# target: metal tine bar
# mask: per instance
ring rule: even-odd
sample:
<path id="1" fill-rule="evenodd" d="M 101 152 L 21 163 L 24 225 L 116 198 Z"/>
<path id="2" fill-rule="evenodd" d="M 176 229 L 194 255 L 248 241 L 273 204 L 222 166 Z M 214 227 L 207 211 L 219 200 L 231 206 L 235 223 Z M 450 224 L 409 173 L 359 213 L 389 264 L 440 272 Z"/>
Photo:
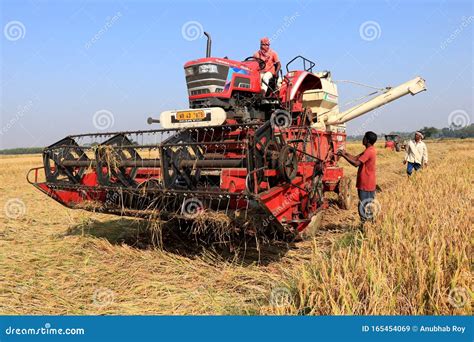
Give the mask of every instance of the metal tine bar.
<path id="1" fill-rule="evenodd" d="M 213 129 L 211 129 L 211 134 L 212 132 L 210 139 L 210 141 L 213 141 L 214 139 L 215 130 Z M 208 146 L 207 144 L 206 147 L 206 151 L 207 153 Z M 220 139 L 223 140 L 223 138 Z"/>
<path id="2" fill-rule="evenodd" d="M 222 199 L 223 198 L 219 197 L 217 207 L 218 210 L 220 210 L 220 206 L 222 201 Z M 224 213 L 227 214 L 227 212 Z"/>
<path id="3" fill-rule="evenodd" d="M 71 138 L 84 137 L 108 137 L 120 134 L 124 135 L 152 133 L 173 132 L 188 131 L 196 128 L 169 128 L 165 129 L 145 130 L 127 131 L 105 132 L 101 132 L 78 134 L 68 135 L 67 137 Z M 231 129 L 240 127 L 251 128 L 256 128 L 260 127 L 263 123 L 262 124 L 252 123 L 247 124 L 238 124 L 220 125 L 208 126 L 205 128 L 227 128 Z"/>
<path id="4" fill-rule="evenodd" d="M 250 202 L 249 198 L 246 202 L 245 216 L 244 219 L 247 220 L 248 218 L 248 211 L 250 203 Z"/>
<path id="5" fill-rule="evenodd" d="M 140 136 L 142 141 L 141 145 L 123 145 L 122 148 L 130 147 L 135 148 L 139 147 L 146 148 L 153 148 L 158 146 L 158 140 L 163 142 L 163 135 L 172 131 L 173 130 L 155 130 L 151 131 L 143 131 L 127 132 L 128 135 L 135 134 L 135 140 L 138 141 Z M 212 130 L 211 141 L 216 144 L 227 143 L 236 143 L 223 141 L 225 138 L 226 130 L 232 131 L 232 127 L 238 126 L 240 128 L 245 128 L 244 125 L 234 125 L 232 126 L 226 126 L 220 127 L 219 131 L 221 132 L 221 140 L 216 142 L 215 137 L 215 133 L 216 129 L 213 127 L 203 129 L 203 135 L 208 130 Z M 113 135 L 109 133 L 99 133 L 94 135 L 83 135 L 73 136 L 80 140 L 88 138 L 97 137 L 103 137 Z M 85 140 L 82 146 L 78 144 L 80 148 L 87 149 L 91 149 L 95 147 L 93 143 L 98 144 L 102 144 L 102 141 L 97 141 L 97 139 L 92 143 L 91 141 L 90 145 L 86 145 Z M 151 135 L 155 136 L 154 144 L 145 144 L 145 135 Z M 198 141 L 200 137 L 199 134 L 202 129 L 194 128 L 193 130 L 198 133 Z M 202 142 L 194 142 L 194 144 L 202 144 Z M 241 141 L 240 136 L 236 141 Z M 157 139 L 156 136 L 157 135 L 162 139 Z M 52 147 L 49 149 L 54 149 L 59 147 Z M 254 127 L 258 127 L 258 125 L 253 125 Z M 69 147 L 64 145 L 61 147 Z M 173 146 L 179 146 L 178 144 Z"/>
<path id="6" fill-rule="evenodd" d="M 210 141 L 214 141 L 214 138 L 215 130 L 211 128 L 210 129 L 212 133 Z M 223 137 L 221 137 L 221 140 L 223 140 Z"/>
<path id="7" fill-rule="evenodd" d="M 152 145 L 121 145 L 117 146 L 109 145 L 110 148 L 119 149 L 124 148 L 145 149 L 149 148 L 154 149 L 158 149 L 159 147 L 160 146 Z M 92 146 L 86 146 L 66 145 L 60 145 L 62 146 L 58 146 L 49 148 L 45 148 L 44 151 L 49 151 L 58 149 L 69 148 L 80 148 L 84 150 L 92 150 L 98 146 L 100 145 Z"/>
<path id="8" fill-rule="evenodd" d="M 211 141 L 207 142 L 190 142 L 180 143 L 168 144 L 167 142 L 166 146 L 174 146 L 178 147 L 182 146 L 199 145 L 207 144 L 218 145 L 229 145 L 236 144 L 236 142 L 234 141 Z M 131 145 L 129 146 L 120 146 L 123 147 L 142 147 L 140 146 Z"/>
<path id="9" fill-rule="evenodd" d="M 231 202 L 230 196 L 226 196 L 227 198 L 227 204 L 225 212 L 226 216 L 227 215 L 229 211 L 230 202 Z"/>
<path id="10" fill-rule="evenodd" d="M 233 145 L 239 142 L 235 141 L 212 141 L 208 142 L 188 142 L 184 143 L 166 144 L 167 147 L 179 147 L 184 146 L 184 147 L 192 145 L 194 146 L 207 145 Z M 118 149 L 124 148 L 145 149 L 149 148 L 153 149 L 157 149 L 161 146 L 157 145 L 122 145 L 116 146 L 110 145 L 111 148 Z M 59 149 L 70 148 L 80 148 L 84 150 L 91 150 L 99 146 L 87 146 L 66 145 L 62 145 L 43 149 L 46 151 Z"/>

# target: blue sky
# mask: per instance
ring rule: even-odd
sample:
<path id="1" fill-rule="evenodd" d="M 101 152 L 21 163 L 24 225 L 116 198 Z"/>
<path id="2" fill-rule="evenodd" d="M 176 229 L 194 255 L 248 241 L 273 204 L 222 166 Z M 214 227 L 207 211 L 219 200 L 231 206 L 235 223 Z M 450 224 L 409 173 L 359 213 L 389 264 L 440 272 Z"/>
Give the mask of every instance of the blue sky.
<path id="1" fill-rule="evenodd" d="M 182 35 L 185 25 L 201 26 L 213 36 L 213 56 L 224 56 L 240 60 L 257 50 L 261 36 L 273 37 L 272 47 L 278 52 L 283 63 L 300 54 L 316 61 L 317 70 L 330 70 L 335 80 L 352 80 L 381 87 L 400 84 L 418 75 L 426 79 L 428 91 L 413 97 L 406 97 L 383 108 L 377 116 L 369 120 L 364 116 L 348 123 L 348 135 L 357 132 L 361 127 L 381 133 L 396 130 L 413 130 L 426 126 L 448 127 L 450 113 L 461 110 L 473 123 L 473 33 L 474 17 L 472 1 L 404 1 L 400 0 L 372 1 L 296 1 L 275 2 L 206 0 L 199 1 L 43 1 L 1 0 L 1 99 L 0 148 L 39 146 L 49 145 L 68 134 L 97 131 L 94 121 L 94 113 L 104 110 L 112 113 L 113 121 L 107 122 L 108 130 L 147 129 L 146 118 L 167 109 L 187 108 L 187 97 L 182 66 L 187 61 L 204 56 L 206 38 Z M 368 89 L 342 83 L 339 87 L 340 105 L 369 93 Z M 375 31 L 363 31 L 364 25 L 372 25 Z"/>

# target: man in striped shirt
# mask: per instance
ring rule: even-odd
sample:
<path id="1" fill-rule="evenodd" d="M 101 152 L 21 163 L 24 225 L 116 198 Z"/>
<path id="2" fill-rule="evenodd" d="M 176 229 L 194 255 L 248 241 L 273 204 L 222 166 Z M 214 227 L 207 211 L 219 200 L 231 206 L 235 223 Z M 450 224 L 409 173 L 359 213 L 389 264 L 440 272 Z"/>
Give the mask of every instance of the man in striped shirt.
<path id="1" fill-rule="evenodd" d="M 424 138 L 421 132 L 417 131 L 415 134 L 415 139 L 409 142 L 406 148 L 406 152 L 405 157 L 403 163 L 407 165 L 407 175 L 411 177 L 413 170 L 417 171 L 424 167 L 427 167 L 428 163 L 428 151 L 426 145 L 422 140 Z"/>

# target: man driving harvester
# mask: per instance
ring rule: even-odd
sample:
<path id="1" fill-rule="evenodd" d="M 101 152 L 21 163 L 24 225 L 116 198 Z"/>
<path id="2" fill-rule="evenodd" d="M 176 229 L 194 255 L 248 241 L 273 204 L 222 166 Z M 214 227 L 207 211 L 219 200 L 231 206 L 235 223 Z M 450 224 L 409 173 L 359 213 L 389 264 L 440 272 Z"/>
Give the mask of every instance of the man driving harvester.
<path id="1" fill-rule="evenodd" d="M 265 37 L 260 40 L 260 49 L 254 53 L 253 57 L 261 59 L 265 62 L 265 68 L 261 72 L 261 77 L 262 83 L 261 87 L 263 96 L 266 94 L 271 80 L 274 79 L 276 85 L 278 78 L 278 73 L 281 68 L 281 64 L 278 56 L 276 52 L 270 48 L 270 42 L 269 38 Z"/>

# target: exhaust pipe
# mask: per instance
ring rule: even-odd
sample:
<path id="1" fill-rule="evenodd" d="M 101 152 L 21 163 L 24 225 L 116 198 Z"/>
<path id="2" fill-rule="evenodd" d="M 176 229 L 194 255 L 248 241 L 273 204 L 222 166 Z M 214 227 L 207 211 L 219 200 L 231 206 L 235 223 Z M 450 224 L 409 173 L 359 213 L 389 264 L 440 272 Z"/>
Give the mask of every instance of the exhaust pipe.
<path id="1" fill-rule="evenodd" d="M 150 125 L 154 123 L 160 123 L 160 120 L 158 119 L 154 119 L 150 117 L 148 117 L 147 122 L 149 125 Z"/>
<path id="2" fill-rule="evenodd" d="M 206 56 L 206 58 L 209 58 L 211 55 L 211 46 L 212 42 L 210 34 L 208 32 L 204 32 L 204 34 L 207 38 Z"/>

